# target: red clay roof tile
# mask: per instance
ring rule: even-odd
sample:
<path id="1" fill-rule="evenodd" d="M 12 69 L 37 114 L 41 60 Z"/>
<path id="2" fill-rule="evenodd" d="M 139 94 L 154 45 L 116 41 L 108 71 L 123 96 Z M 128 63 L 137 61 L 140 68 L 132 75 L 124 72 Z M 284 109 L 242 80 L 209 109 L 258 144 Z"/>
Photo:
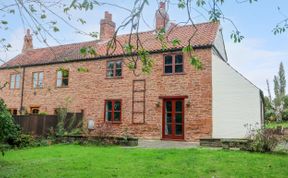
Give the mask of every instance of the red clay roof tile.
<path id="1" fill-rule="evenodd" d="M 123 50 L 121 46 L 127 43 L 130 35 L 118 35 L 117 38 L 117 46 L 114 52 L 107 55 L 107 47 L 108 41 L 100 41 L 98 40 L 94 41 L 71 44 L 62 45 L 53 47 L 41 48 L 30 50 L 20 54 L 9 61 L 5 64 L 0 67 L 9 67 L 24 66 L 45 64 L 56 63 L 65 61 L 70 60 L 75 60 L 88 59 L 92 56 L 83 56 L 80 52 L 80 48 L 90 46 L 96 49 L 97 57 L 112 56 L 124 55 Z M 195 26 L 191 25 L 178 26 L 174 28 L 168 36 L 168 41 L 171 41 L 176 38 L 180 40 L 181 44 L 174 46 L 170 43 L 167 44 L 167 50 L 176 49 L 180 49 L 188 45 L 188 40 L 195 32 L 195 34 L 191 41 L 191 45 L 194 47 L 199 47 L 203 46 L 212 45 L 216 37 L 217 32 L 219 28 L 219 23 L 209 22 L 211 23 L 206 23 L 196 24 Z M 161 43 L 156 39 L 156 35 L 154 31 L 149 31 L 147 32 L 143 32 L 138 34 L 140 40 L 142 44 L 145 49 L 151 52 L 158 51 L 162 49 Z M 132 44 L 135 44 L 136 39 L 136 35 L 132 33 Z"/>

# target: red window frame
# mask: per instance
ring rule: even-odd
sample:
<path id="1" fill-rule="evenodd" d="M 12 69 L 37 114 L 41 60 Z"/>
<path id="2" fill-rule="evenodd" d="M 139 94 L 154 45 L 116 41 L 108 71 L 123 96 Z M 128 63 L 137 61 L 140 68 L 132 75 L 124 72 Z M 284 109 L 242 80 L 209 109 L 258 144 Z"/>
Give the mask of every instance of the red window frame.
<path id="1" fill-rule="evenodd" d="M 182 74 L 184 73 L 184 55 L 181 53 L 174 53 L 172 54 L 165 54 L 163 57 L 163 71 L 164 75 Z M 172 63 L 170 64 L 166 64 L 165 61 L 166 63 L 165 59 L 166 61 L 166 56 L 171 56 L 172 58 Z M 177 56 L 180 55 L 182 56 L 182 63 L 176 63 L 176 56 Z M 166 73 L 165 68 L 168 67 L 169 67 L 172 66 L 172 73 Z M 182 72 L 176 72 L 176 66 L 182 66 Z"/>
<path id="2" fill-rule="evenodd" d="M 123 72 L 123 67 L 122 67 L 123 65 L 122 60 L 114 60 L 110 61 L 107 61 L 106 68 L 106 78 L 122 78 Z M 117 69 L 118 70 L 121 69 L 121 76 L 117 76 L 116 74 Z M 111 63 L 113 63 L 113 69 L 108 68 L 108 64 Z M 118 69 L 116 64 L 117 62 L 121 62 L 121 67 L 119 68 L 118 66 Z M 114 76 L 110 76 L 109 77 L 108 72 L 112 71 L 113 75 Z"/>
<path id="3" fill-rule="evenodd" d="M 123 122 L 122 121 L 122 100 L 120 99 L 114 99 L 112 100 L 105 100 L 104 109 L 104 122 L 119 123 Z M 112 110 L 108 111 L 106 110 L 106 106 L 108 102 L 112 102 Z M 114 116 L 115 112 L 119 112 L 120 113 L 120 117 L 119 121 L 115 121 L 114 118 L 115 120 Z M 115 111 L 115 106 L 114 108 L 115 102 L 120 102 L 120 109 L 119 111 Z M 111 121 L 108 121 L 106 117 L 106 112 L 111 112 Z"/>

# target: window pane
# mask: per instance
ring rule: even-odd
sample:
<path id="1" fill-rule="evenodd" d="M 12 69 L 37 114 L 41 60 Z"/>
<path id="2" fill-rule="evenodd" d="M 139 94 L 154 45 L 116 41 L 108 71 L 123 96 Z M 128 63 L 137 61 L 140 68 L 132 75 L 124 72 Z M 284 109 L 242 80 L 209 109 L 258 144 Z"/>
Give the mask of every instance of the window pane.
<path id="1" fill-rule="evenodd" d="M 61 79 L 62 77 L 62 71 L 57 71 L 57 79 Z"/>
<path id="2" fill-rule="evenodd" d="M 115 101 L 114 106 L 114 110 L 117 111 L 121 111 L 121 102 L 119 101 Z"/>
<path id="3" fill-rule="evenodd" d="M 107 65 L 107 69 L 112 69 L 113 71 L 114 67 L 114 62 L 108 62 Z"/>
<path id="4" fill-rule="evenodd" d="M 183 105 L 183 101 L 176 101 L 176 112 L 182 112 Z"/>
<path id="5" fill-rule="evenodd" d="M 20 74 L 18 74 L 16 75 L 15 88 L 20 88 Z"/>
<path id="6" fill-rule="evenodd" d="M 176 125 L 176 135 L 182 135 L 183 133 L 182 125 Z"/>
<path id="7" fill-rule="evenodd" d="M 172 124 L 166 124 L 165 127 L 165 135 L 171 135 L 172 133 Z"/>
<path id="8" fill-rule="evenodd" d="M 62 85 L 63 86 L 68 86 L 69 81 L 68 78 L 65 78 L 61 81 L 63 82 Z"/>
<path id="9" fill-rule="evenodd" d="M 175 120 L 176 124 L 181 124 L 182 122 L 182 113 L 177 113 L 175 117 L 177 118 Z"/>
<path id="10" fill-rule="evenodd" d="M 172 112 L 172 102 L 171 101 L 167 101 L 166 104 L 166 112 Z"/>
<path id="11" fill-rule="evenodd" d="M 117 61 L 116 64 L 116 68 L 122 68 L 122 61 Z"/>
<path id="12" fill-rule="evenodd" d="M 122 76 L 122 69 L 116 69 L 116 76 Z"/>
<path id="13" fill-rule="evenodd" d="M 172 64 L 172 56 L 165 56 L 165 64 Z"/>
<path id="14" fill-rule="evenodd" d="M 60 78 L 61 79 L 57 79 L 57 87 L 61 87 L 62 85 L 62 79 Z"/>
<path id="15" fill-rule="evenodd" d="M 15 83 L 15 75 L 11 75 L 10 88 L 13 89 L 14 89 Z"/>
<path id="16" fill-rule="evenodd" d="M 107 101 L 106 104 L 106 111 L 112 111 L 112 101 Z"/>
<path id="17" fill-rule="evenodd" d="M 114 112 L 114 121 L 120 121 L 121 115 L 120 117 L 121 113 L 119 112 Z"/>
<path id="18" fill-rule="evenodd" d="M 177 64 L 181 63 L 179 64 L 183 63 L 183 56 L 181 55 L 176 55 L 175 58 L 175 63 Z"/>
<path id="19" fill-rule="evenodd" d="M 167 124 L 171 124 L 172 122 L 172 113 L 166 113 L 166 122 Z"/>
<path id="20" fill-rule="evenodd" d="M 41 72 L 39 74 L 38 82 L 38 86 L 42 88 L 43 86 L 43 82 L 44 74 L 45 73 Z"/>
<path id="21" fill-rule="evenodd" d="M 176 65 L 175 68 L 175 73 L 182 73 L 183 71 L 183 65 Z"/>
<path id="22" fill-rule="evenodd" d="M 113 70 L 107 70 L 107 77 L 113 77 Z"/>
<path id="23" fill-rule="evenodd" d="M 33 73 L 33 88 L 36 88 L 37 86 L 38 73 Z"/>
<path id="24" fill-rule="evenodd" d="M 112 112 L 107 111 L 106 114 L 106 121 L 112 121 Z"/>
<path id="25" fill-rule="evenodd" d="M 172 66 L 165 66 L 165 73 L 172 73 Z"/>

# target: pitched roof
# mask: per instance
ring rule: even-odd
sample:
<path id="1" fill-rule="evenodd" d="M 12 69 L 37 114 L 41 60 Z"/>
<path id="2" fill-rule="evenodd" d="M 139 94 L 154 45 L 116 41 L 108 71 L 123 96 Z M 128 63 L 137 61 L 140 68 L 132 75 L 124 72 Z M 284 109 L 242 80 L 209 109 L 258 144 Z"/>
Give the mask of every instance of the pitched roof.
<path id="1" fill-rule="evenodd" d="M 104 57 L 124 55 L 123 51 L 122 46 L 128 42 L 130 35 L 118 35 L 117 38 L 117 46 L 114 52 L 107 54 L 107 45 L 110 40 L 104 41 L 99 40 L 79 43 L 69 44 L 51 47 L 34 49 L 25 52 L 20 54 L 13 58 L 5 64 L 1 66 L 1 68 L 5 67 L 14 67 L 36 65 L 41 65 L 45 64 L 67 62 L 67 60 L 79 60 L 93 58 L 99 58 Z M 171 41 L 176 38 L 182 42 L 174 47 L 172 43 L 167 44 L 167 50 L 180 49 L 188 45 L 188 40 L 190 36 L 194 34 L 191 43 L 193 47 L 200 47 L 205 46 L 212 45 L 216 37 L 217 32 L 219 28 L 219 23 L 210 22 L 206 23 L 196 24 L 195 26 L 191 25 L 177 26 L 169 33 L 168 37 L 168 41 Z M 144 48 L 150 52 L 158 51 L 162 50 L 162 46 L 159 40 L 156 39 L 156 35 L 154 31 L 143 32 L 137 34 Z M 90 46 L 96 49 L 97 56 L 84 56 L 80 52 L 81 47 L 87 47 Z M 136 44 L 136 34 L 132 34 L 132 44 Z"/>

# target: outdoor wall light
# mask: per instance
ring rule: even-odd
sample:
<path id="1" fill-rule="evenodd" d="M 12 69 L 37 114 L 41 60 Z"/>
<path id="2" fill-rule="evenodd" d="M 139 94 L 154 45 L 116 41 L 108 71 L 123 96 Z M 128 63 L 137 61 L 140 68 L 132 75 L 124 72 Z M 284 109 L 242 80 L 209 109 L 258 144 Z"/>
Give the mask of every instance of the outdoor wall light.
<path id="1" fill-rule="evenodd" d="M 189 99 L 186 104 L 186 107 L 190 107 L 191 105 L 191 101 Z"/>
<path id="2" fill-rule="evenodd" d="M 159 101 L 156 103 L 156 107 L 160 107 L 160 103 Z"/>

